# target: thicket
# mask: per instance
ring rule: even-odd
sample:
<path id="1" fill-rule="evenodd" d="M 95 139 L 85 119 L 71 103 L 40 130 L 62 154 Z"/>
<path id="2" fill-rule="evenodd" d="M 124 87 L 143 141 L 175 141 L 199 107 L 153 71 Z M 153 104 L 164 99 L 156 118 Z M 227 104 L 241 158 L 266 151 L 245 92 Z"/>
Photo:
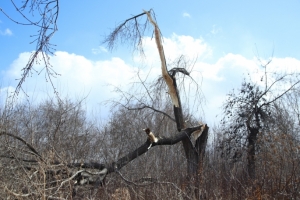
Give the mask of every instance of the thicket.
<path id="1" fill-rule="evenodd" d="M 36 105 L 25 103 L 15 105 L 11 110 L 9 105 L 1 105 L 1 133 L 8 132 L 22 139 L 35 148 L 44 160 L 34 161 L 32 153 L 26 143 L 6 135 L 1 134 L 0 185 L 0 195 L 2 199 L 34 199 L 38 198 L 51 199 L 80 199 L 84 198 L 115 199 L 123 198 L 128 199 L 186 199 L 193 198 L 185 190 L 187 182 L 185 177 L 187 164 L 181 143 L 170 146 L 154 146 L 145 154 L 137 158 L 123 168 L 119 172 L 108 175 L 103 185 L 97 184 L 82 187 L 76 186 L 76 180 L 70 179 L 68 175 L 68 164 L 74 162 L 94 162 L 109 163 L 135 149 L 146 140 L 143 128 L 150 124 L 155 128 L 154 132 L 160 135 L 169 136 L 176 132 L 176 123 L 158 113 L 148 110 L 129 110 L 119 107 L 113 111 L 110 118 L 104 123 L 99 123 L 94 119 L 88 119 L 85 111 L 81 102 L 47 100 Z M 296 89 L 291 95 L 278 105 L 273 107 L 274 121 L 270 124 L 272 128 L 258 135 L 255 157 L 255 165 L 256 175 L 254 179 L 250 179 L 247 168 L 247 150 L 245 146 L 235 147 L 227 146 L 226 127 L 221 126 L 215 127 L 210 130 L 209 142 L 199 177 L 200 181 L 198 199 L 300 199 L 300 157 L 299 124 L 297 104 L 298 93 Z M 51 174 L 57 168 L 61 169 L 61 173 Z"/>
<path id="2" fill-rule="evenodd" d="M 56 24 L 59 13 L 59 0 L 26 0 L 19 4 L 11 3 L 29 24 L 14 21 L 4 10 L 0 11 L 13 22 L 23 25 L 30 25 L 38 29 L 38 33 L 33 36 L 36 47 L 23 71 L 12 100 L 8 99 L 0 108 L 0 198 L 5 199 L 300 199 L 299 138 L 300 113 L 299 104 L 299 73 L 268 73 L 267 67 L 271 61 L 262 67 L 265 71 L 261 78 L 261 83 L 255 83 L 250 80 L 245 80 L 242 85 L 228 95 L 229 99 L 224 102 L 224 119 L 208 130 L 208 125 L 199 122 L 199 109 L 202 103 L 202 96 L 199 84 L 189 75 L 194 64 L 186 61 L 184 55 L 172 63 L 167 63 L 164 53 L 161 32 L 155 19 L 154 10 L 145 11 L 124 21 L 111 32 L 104 41 L 111 51 L 119 43 L 129 43 L 133 49 L 138 50 L 144 57 L 143 44 L 143 37 L 151 24 L 151 34 L 155 39 L 161 66 L 162 74 L 152 83 L 147 82 L 147 77 L 143 79 L 137 74 L 139 80 L 129 92 L 116 87 L 120 99 L 110 102 L 113 108 L 108 118 L 101 122 L 88 117 L 82 101 L 61 100 L 51 80 L 58 75 L 49 61 L 55 50 L 49 40 L 58 29 Z M 36 63 L 42 64 L 47 79 L 52 85 L 57 98 L 46 100 L 34 105 L 27 101 L 23 103 L 14 102 L 22 89 L 22 85 L 32 72 Z M 143 131 L 149 127 L 156 137 L 157 142 L 152 142 Z"/>

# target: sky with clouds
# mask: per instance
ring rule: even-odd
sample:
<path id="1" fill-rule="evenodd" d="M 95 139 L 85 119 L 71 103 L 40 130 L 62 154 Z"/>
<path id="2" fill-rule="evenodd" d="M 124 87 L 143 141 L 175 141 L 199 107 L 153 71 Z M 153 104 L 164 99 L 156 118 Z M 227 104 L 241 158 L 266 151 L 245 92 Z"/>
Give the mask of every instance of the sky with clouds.
<path id="1" fill-rule="evenodd" d="M 245 76 L 250 72 L 252 80 L 258 79 L 261 72 L 257 58 L 267 59 L 274 57 L 270 67 L 288 70 L 300 70 L 300 11 L 300 1 L 296 0 L 280 1 L 281 0 L 249 1 L 230 0 L 226 1 L 207 0 L 167 1 L 162 2 L 157 0 L 149 1 L 88 1 L 60 1 L 59 7 L 58 30 L 52 39 L 52 43 L 56 44 L 56 55 L 51 57 L 51 63 L 56 71 L 60 74 L 53 82 L 61 95 L 77 99 L 87 96 L 87 107 L 91 110 L 98 110 L 102 112 L 102 117 L 108 116 L 107 109 L 99 106 L 102 102 L 116 96 L 109 85 L 113 85 L 127 89 L 139 70 L 141 74 L 146 76 L 151 69 L 151 76 L 155 77 L 160 74 L 158 55 L 154 41 L 151 37 L 151 33 L 143 38 L 146 58 L 142 61 L 126 46 L 119 45 L 115 51 L 111 52 L 101 43 L 106 35 L 118 24 L 124 20 L 145 10 L 154 9 L 157 21 L 163 35 L 165 53 L 168 61 L 172 61 L 182 54 L 193 60 L 196 58 L 191 75 L 198 82 L 205 97 L 204 112 L 205 122 L 218 124 L 218 120 L 215 116 L 221 114 L 221 107 L 228 92 L 238 87 Z M 1 86 L 2 91 L 14 89 L 21 74 L 21 70 L 26 64 L 31 53 L 35 48 L 35 43 L 31 44 L 32 38 L 29 36 L 37 33 L 34 27 L 17 25 L 0 12 L 0 53 Z M 33 73 L 26 81 L 24 87 L 27 93 L 33 101 L 53 96 L 53 91 L 50 84 L 46 82 L 44 76 Z M 10 1 L 0 1 L 0 8 L 12 18 L 18 20 L 23 20 L 12 6 Z M 39 65 L 34 68 L 39 72 Z"/>

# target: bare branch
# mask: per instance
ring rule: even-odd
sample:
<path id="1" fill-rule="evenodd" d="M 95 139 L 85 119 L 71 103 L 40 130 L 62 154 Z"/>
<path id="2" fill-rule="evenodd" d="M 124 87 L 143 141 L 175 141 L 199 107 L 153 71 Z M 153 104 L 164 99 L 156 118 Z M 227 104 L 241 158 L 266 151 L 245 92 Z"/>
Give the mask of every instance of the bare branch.
<path id="1" fill-rule="evenodd" d="M 41 155 L 37 152 L 35 148 L 23 139 L 22 138 L 17 136 L 10 133 L 5 132 L 1 131 L 3 132 L 0 132 L 0 136 L 5 135 L 12 137 L 20 141 L 24 144 L 37 156 L 42 160 L 43 160 Z"/>
<path id="2" fill-rule="evenodd" d="M 50 81 L 55 93 L 58 94 L 51 79 L 59 75 L 59 74 L 55 72 L 50 62 L 50 55 L 54 54 L 55 49 L 53 47 L 56 45 L 51 44 L 50 41 L 52 37 L 58 29 L 57 26 L 57 22 L 59 11 L 59 0 L 46 0 L 32 1 L 29 6 L 28 1 L 23 1 L 22 6 L 18 7 L 14 0 L 11 0 L 12 5 L 14 6 L 16 10 L 27 22 L 27 23 L 20 22 L 14 19 L 6 12 L 0 8 L 0 12 L 1 12 L 9 19 L 15 23 L 22 25 L 26 25 L 35 27 L 39 29 L 36 35 L 30 35 L 35 39 L 30 43 L 36 43 L 36 49 L 31 55 L 26 66 L 22 70 L 22 74 L 16 87 L 15 91 L 14 96 L 17 96 L 21 89 L 25 94 L 27 93 L 23 91 L 22 86 L 28 76 L 34 71 L 33 66 L 35 64 L 41 64 L 40 62 L 44 63 L 46 81 Z M 25 13 L 26 10 L 34 16 L 39 16 L 38 20 L 31 20 Z M 34 11 L 39 13 L 36 15 L 34 15 Z M 40 74 L 44 69 L 37 73 Z"/>
<path id="3" fill-rule="evenodd" d="M 147 93 L 149 98 L 151 99 L 153 105 L 154 101 L 152 97 L 148 88 L 146 87 L 145 83 L 146 82 L 142 80 L 139 73 L 137 73 L 138 77 L 140 81 Z M 149 75 L 148 73 L 147 77 Z"/>
<path id="4" fill-rule="evenodd" d="M 287 94 L 289 92 L 299 83 L 300 83 L 300 80 L 299 80 L 292 85 L 286 90 L 281 94 L 276 97 L 272 100 L 268 102 L 261 105 L 260 107 L 264 107 L 263 106 L 271 104 L 279 99 L 283 96 Z"/>
<path id="5" fill-rule="evenodd" d="M 141 110 L 147 108 L 159 113 L 160 113 L 167 117 L 171 120 L 175 122 L 176 122 L 174 118 L 167 114 L 167 113 L 160 110 L 158 110 L 151 106 L 144 105 L 140 107 L 133 107 L 135 108 L 128 107 L 124 105 L 122 105 L 123 107 L 129 110 Z"/>
<path id="6" fill-rule="evenodd" d="M 138 148 L 132 152 L 121 158 L 116 162 L 109 164 L 102 164 L 94 162 L 86 163 L 72 163 L 67 165 L 59 164 L 58 160 L 53 165 L 49 165 L 45 168 L 40 169 L 43 170 L 42 174 L 48 174 L 46 180 L 48 184 L 58 184 L 54 189 L 56 190 L 50 195 L 56 195 L 61 189 L 65 185 L 71 181 L 74 180 L 73 184 L 77 185 L 96 184 L 100 184 L 109 173 L 118 172 L 123 167 L 136 158 L 148 151 L 149 142 L 148 138 L 147 141 Z M 164 137 L 159 137 L 158 140 L 153 143 L 152 146 L 165 145 L 172 145 L 177 143 L 181 141 L 186 138 L 189 138 L 195 131 L 203 129 L 203 125 L 192 127 L 193 128 L 188 128 L 173 136 L 168 138 Z M 3 134 L 21 141 L 30 149 L 38 155 L 37 151 L 23 139 L 19 137 L 15 136 L 11 134 L 3 133 Z M 56 176 L 60 176 L 63 172 L 67 177 L 59 180 L 55 179 L 50 181 L 47 179 Z M 24 194 L 20 194 L 14 193 L 13 195 L 21 197 L 25 197 L 27 195 L 38 195 L 33 193 Z M 32 165 L 40 166 L 38 162 L 33 162 Z M 33 168 L 26 168 L 25 166 L 24 170 L 30 170 Z M 63 168 L 62 167 L 67 167 L 65 173 Z M 40 172 L 35 170 L 35 174 Z M 47 190 L 51 191 L 51 188 L 47 188 Z M 174 184 L 171 185 L 175 186 Z"/>
<path id="7" fill-rule="evenodd" d="M 142 37 L 147 27 L 147 20 L 143 23 L 139 23 L 138 18 L 146 14 L 147 13 L 142 13 L 134 16 L 126 20 L 119 25 L 106 37 L 102 43 L 106 43 L 109 49 L 112 50 L 116 47 L 116 42 L 119 38 L 121 41 L 121 43 L 130 41 L 134 44 L 133 45 L 134 48 L 138 48 L 141 53 L 142 54 L 143 54 L 142 41 Z M 151 11 L 152 10 L 148 11 L 151 12 Z"/>

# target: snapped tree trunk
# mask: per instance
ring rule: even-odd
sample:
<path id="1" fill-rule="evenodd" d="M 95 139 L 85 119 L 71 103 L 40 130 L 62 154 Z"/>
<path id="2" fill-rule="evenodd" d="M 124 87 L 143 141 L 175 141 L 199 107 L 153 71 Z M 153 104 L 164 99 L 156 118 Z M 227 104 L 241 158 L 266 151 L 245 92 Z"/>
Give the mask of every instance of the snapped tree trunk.
<path id="1" fill-rule="evenodd" d="M 204 158 L 208 135 L 208 129 L 209 129 L 206 125 L 201 135 L 196 141 L 195 145 L 194 147 L 189 137 L 182 140 L 182 143 L 184 148 L 187 161 L 187 182 L 189 187 L 186 188 L 190 194 L 194 193 L 195 197 L 199 199 L 201 195 L 199 191 L 200 187 L 200 180 L 202 172 Z"/>
<path id="2" fill-rule="evenodd" d="M 187 137 L 181 141 L 183 145 L 187 161 L 187 185 L 186 192 L 192 195 L 198 199 L 200 198 L 199 187 L 200 189 L 200 178 L 202 169 L 203 159 L 205 155 L 205 150 L 207 142 L 208 134 L 208 128 L 205 124 L 205 126 L 202 130 L 201 135 L 197 138 L 195 143 L 193 144 L 191 140 L 191 137 Z M 178 103 L 178 106 L 173 106 L 174 110 L 174 114 L 177 127 L 177 130 L 180 131 L 186 128 L 185 122 L 183 117 L 183 113 L 180 96 L 176 83 L 175 72 L 173 76 L 167 74 L 172 77 L 172 82 L 177 99 Z"/>
<path id="3" fill-rule="evenodd" d="M 191 141 L 190 137 L 186 137 L 182 142 L 184 149 L 187 161 L 187 180 L 188 184 L 187 193 L 192 194 L 197 197 L 199 196 L 199 178 L 198 173 L 202 167 L 201 167 L 200 163 L 202 163 L 204 155 L 207 140 L 208 128 L 206 125 L 203 131 L 202 129 L 202 135 L 204 131 L 203 137 L 196 138 L 197 141 L 194 147 Z M 179 92 L 177 87 L 175 73 L 171 76 L 167 69 L 167 66 L 163 47 L 159 28 L 155 21 L 152 18 L 149 12 L 145 11 L 149 20 L 154 27 L 154 32 L 156 43 L 160 58 L 161 62 L 162 75 L 168 87 L 170 96 L 173 104 L 175 120 L 176 121 L 177 129 L 180 133 L 181 130 L 186 128 L 183 116 L 183 112 Z M 200 141 L 198 140 L 203 139 Z"/>
<path id="4" fill-rule="evenodd" d="M 137 18 L 143 15 L 147 15 L 147 22 L 150 22 L 154 29 L 154 37 L 160 60 L 162 76 L 165 82 L 168 89 L 168 93 L 172 102 L 177 130 L 180 132 L 185 131 L 189 129 L 185 124 L 182 106 L 182 103 L 180 99 L 179 90 L 177 86 L 176 79 L 176 72 L 189 76 L 189 73 L 185 69 L 181 68 L 175 68 L 168 71 L 167 66 L 160 30 L 155 20 L 154 13 L 150 11 L 145 11 L 138 15 L 132 17 L 126 20 L 122 23 L 105 39 L 105 43 L 107 42 L 111 49 L 114 45 L 114 41 L 118 40 L 118 35 L 122 36 L 121 37 L 121 42 L 125 37 L 127 42 L 129 37 L 133 42 L 135 47 L 141 48 L 143 40 L 142 35 L 143 29 L 144 31 L 147 24 L 146 22 L 143 27 L 138 23 Z M 192 194 L 193 188 L 198 188 L 199 184 L 197 177 L 201 168 L 201 164 L 204 156 L 205 148 L 207 140 L 208 128 L 205 124 L 201 125 L 200 123 L 201 129 L 194 130 L 199 134 L 192 134 L 181 139 L 184 149 L 187 161 L 187 182 L 188 188 L 190 192 L 187 191 L 188 194 Z M 113 168 L 107 171 L 115 170 L 115 167 L 119 168 L 118 164 Z M 191 140 L 191 136 L 192 138 L 197 141 L 193 144 Z M 144 146 L 138 153 L 144 152 Z M 127 27 L 134 27 L 133 30 Z M 154 142 L 153 146 L 157 145 Z M 133 24 L 129 25 L 131 21 Z M 129 159 L 123 158 L 127 161 Z M 135 151 L 134 156 L 129 157 L 134 157 L 136 152 Z M 125 25 L 128 23 L 128 26 Z"/>

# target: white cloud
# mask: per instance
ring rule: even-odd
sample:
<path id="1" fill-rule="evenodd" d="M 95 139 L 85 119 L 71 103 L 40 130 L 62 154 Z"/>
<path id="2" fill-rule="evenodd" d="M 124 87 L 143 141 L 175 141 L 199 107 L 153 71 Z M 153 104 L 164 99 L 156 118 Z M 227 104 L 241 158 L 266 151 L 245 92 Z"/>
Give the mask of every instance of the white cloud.
<path id="1" fill-rule="evenodd" d="M 191 15 L 189 13 L 185 12 L 181 15 L 184 17 L 191 18 Z"/>
<path id="2" fill-rule="evenodd" d="M 99 54 L 103 53 L 107 53 L 108 51 L 105 47 L 101 46 L 97 47 L 99 48 L 94 48 L 92 49 L 92 53 L 96 55 Z"/>
<path id="3" fill-rule="evenodd" d="M 55 53 L 55 56 L 51 56 L 51 63 L 57 73 L 61 75 L 54 79 L 55 83 L 59 85 L 63 88 L 67 88 L 68 92 L 74 92 L 75 94 L 85 89 L 89 90 L 92 88 L 98 92 L 103 92 L 110 93 L 107 91 L 107 87 L 103 87 L 107 84 L 118 86 L 129 82 L 131 78 L 135 75 L 135 68 L 125 63 L 122 59 L 115 57 L 109 60 L 93 62 L 94 61 L 89 60 L 82 56 L 59 51 Z M 21 74 L 21 70 L 27 62 L 30 55 L 31 54 L 27 52 L 19 55 L 19 58 L 12 63 L 11 69 L 7 73 L 8 76 L 14 79 L 19 78 Z M 33 78 L 28 77 L 25 83 L 26 87 L 28 85 L 36 87 Z M 45 80 L 43 82 L 44 76 L 36 76 L 38 82 L 41 81 L 38 86 L 44 86 Z M 39 65 L 33 68 L 38 71 L 42 70 L 43 66 Z"/>
<path id="4" fill-rule="evenodd" d="M 0 34 L 6 36 L 11 36 L 13 34 L 11 30 L 7 28 L 3 31 L 0 30 Z"/>
<path id="5" fill-rule="evenodd" d="M 67 95 L 71 98 L 78 96 L 81 98 L 88 95 L 88 107 L 93 108 L 99 103 L 114 97 L 115 94 L 111 92 L 113 88 L 106 85 L 110 84 L 115 86 L 119 86 L 124 90 L 128 89 L 129 83 L 136 81 L 136 73 L 138 68 L 132 66 L 140 66 L 146 63 L 147 67 L 139 68 L 139 72 L 142 77 L 146 77 L 151 69 L 149 80 L 154 79 L 161 73 L 159 57 L 154 39 L 147 37 L 143 41 L 146 58 L 143 63 L 136 57 L 133 59 L 137 62 L 133 64 L 126 63 L 120 58 L 116 57 L 106 60 L 92 61 L 82 56 L 60 51 L 56 52 L 56 56 L 51 57 L 51 62 L 55 70 L 62 75 L 54 80 L 54 84 L 58 91 L 63 96 Z M 163 38 L 164 48 L 168 61 L 172 61 L 179 56 L 183 54 L 191 58 L 198 58 L 193 68 L 191 75 L 196 82 L 200 85 L 207 102 L 204 108 L 207 122 L 211 124 L 219 122 L 215 119 L 216 115 L 221 113 L 220 109 L 228 93 L 234 88 L 239 88 L 243 78 L 250 74 L 252 80 L 259 83 L 264 70 L 259 66 L 256 59 L 247 59 L 241 55 L 229 53 L 220 58 L 216 62 L 210 63 L 206 62 L 206 58 L 208 58 L 212 55 L 212 51 L 209 45 L 201 38 L 194 38 L 190 36 L 180 35 L 173 34 L 170 38 Z M 27 77 L 24 88 L 29 95 L 38 93 L 44 98 L 53 92 L 50 84 L 46 83 L 44 75 Z M 300 60 L 292 58 L 274 58 L 269 67 L 270 72 L 279 70 L 289 72 L 300 71 Z M 8 83 L 21 76 L 21 70 L 27 63 L 30 53 L 26 52 L 21 54 L 11 65 L 10 69 L 3 74 Z M 34 66 L 37 71 L 41 70 L 43 66 Z M 196 91 L 194 87 L 189 91 Z"/>
<path id="6" fill-rule="evenodd" d="M 220 58 L 219 58 L 217 62 L 210 64 L 200 62 L 196 64 L 195 70 L 200 71 L 203 77 L 202 83 L 202 90 L 207 100 L 207 104 L 204 108 L 206 119 L 211 123 L 218 122 L 215 117 L 218 114 L 222 114 L 221 109 L 222 105 L 226 99 L 226 95 L 234 89 L 240 88 L 242 82 L 244 78 L 249 78 L 255 83 L 262 86 L 265 84 L 261 80 L 261 78 L 264 74 L 264 69 L 258 63 L 256 58 L 250 59 L 245 58 L 241 55 L 230 53 Z M 300 73 L 300 61 L 294 58 L 290 58 L 273 58 L 271 63 L 267 66 L 267 70 L 269 75 L 269 84 L 273 81 L 275 81 L 271 79 L 271 74 L 276 73 L 289 73 L 291 74 Z M 279 92 L 287 89 L 291 85 L 288 83 L 286 84 L 277 84 L 276 87 Z M 297 78 L 293 75 L 287 78 Z M 270 95 L 277 95 L 276 92 Z"/>
<path id="7" fill-rule="evenodd" d="M 269 66 L 269 67 L 271 71 L 269 72 L 277 72 L 290 73 L 299 72 L 300 70 L 300 60 L 298 60 L 294 58 L 289 57 L 283 58 L 278 58 L 274 57 L 276 58 L 272 58 L 272 60 Z M 266 62 L 265 60 L 264 62 Z"/>
<path id="8" fill-rule="evenodd" d="M 215 35 L 220 32 L 221 32 L 222 29 L 221 28 L 216 26 L 217 25 L 213 25 L 212 30 L 209 32 L 213 35 Z"/>
<path id="9" fill-rule="evenodd" d="M 96 62 L 89 60 L 82 56 L 65 52 L 57 51 L 55 56 L 51 56 L 51 63 L 56 72 L 62 75 L 52 79 L 55 87 L 62 97 L 76 98 L 77 97 L 80 99 L 87 96 L 88 105 L 87 106 L 90 110 L 95 108 L 102 102 L 111 98 L 115 95 L 112 92 L 113 88 L 112 85 L 124 88 L 126 90 L 128 83 L 135 80 L 137 69 L 126 63 L 121 59 L 113 56 L 110 60 L 96 61 Z M 24 83 L 23 88 L 30 97 L 37 96 L 37 99 L 44 99 L 53 93 L 53 89 L 50 83 L 46 81 L 43 73 L 40 75 L 34 74 L 28 77 Z M 21 70 L 27 63 L 31 53 L 26 52 L 20 54 L 18 58 L 12 63 L 10 69 L 3 73 L 6 82 L 10 82 L 21 77 Z M 43 66 L 37 65 L 33 67 L 38 72 L 42 70 Z M 18 84 L 15 80 L 13 85 Z"/>
<path id="10" fill-rule="evenodd" d="M 170 38 L 163 37 L 163 43 L 165 54 L 167 61 L 173 61 L 177 58 L 183 55 L 187 56 L 191 60 L 198 58 L 201 60 L 211 57 L 212 53 L 212 50 L 208 44 L 204 42 L 203 38 L 194 38 L 190 36 L 182 35 L 177 35 L 174 32 Z M 160 62 L 155 41 L 154 39 L 146 36 L 143 40 L 144 50 L 145 56 L 146 54 L 146 59 L 151 65 L 155 64 L 156 67 Z M 137 56 L 133 59 L 137 62 L 141 59 Z"/>
<path id="11" fill-rule="evenodd" d="M 216 114 L 220 116 L 222 111 L 221 108 L 226 98 L 226 94 L 227 94 L 234 88 L 239 87 L 241 82 L 245 76 L 246 72 L 256 67 L 256 63 L 252 60 L 248 60 L 240 55 L 228 54 L 218 59 L 215 63 L 207 63 L 199 61 L 195 65 L 194 70 L 199 73 L 192 73 L 191 75 L 197 80 L 201 75 L 202 79 L 202 84 L 201 88 L 206 100 L 206 105 L 203 106 L 206 122 L 210 124 L 217 123 L 219 122 L 220 118 L 216 118 Z"/>

